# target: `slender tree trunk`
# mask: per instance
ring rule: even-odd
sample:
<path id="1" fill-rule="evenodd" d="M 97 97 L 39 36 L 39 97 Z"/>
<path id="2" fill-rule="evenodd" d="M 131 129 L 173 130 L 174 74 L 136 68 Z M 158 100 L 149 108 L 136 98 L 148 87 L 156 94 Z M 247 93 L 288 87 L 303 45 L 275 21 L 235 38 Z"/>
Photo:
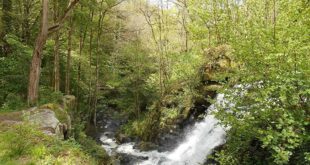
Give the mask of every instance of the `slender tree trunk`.
<path id="1" fill-rule="evenodd" d="M 164 93 L 164 78 L 163 73 L 164 75 L 163 60 L 164 53 L 163 50 L 163 41 L 162 37 L 163 25 L 163 21 L 162 23 L 163 17 L 162 19 L 163 15 L 163 8 L 162 10 L 163 6 L 163 2 L 164 1 L 160 0 L 159 8 L 160 10 L 158 14 L 159 30 L 159 46 L 160 50 L 159 65 L 159 73 L 160 83 L 159 81 L 160 87 L 160 91 L 161 99 L 159 100 L 162 100 Z"/>
<path id="2" fill-rule="evenodd" d="M 90 36 L 89 45 L 89 73 L 90 71 L 89 77 L 90 75 L 89 80 L 89 97 L 88 99 L 89 109 L 93 109 L 91 108 L 92 96 L 92 67 L 91 69 L 92 65 L 92 45 L 93 41 L 92 43 L 93 37 L 93 29 L 94 28 L 90 27 L 90 34 L 89 38 Z M 94 13 L 94 11 L 91 11 L 91 22 L 93 21 Z"/>
<path id="3" fill-rule="evenodd" d="M 65 92 L 68 96 L 70 93 L 70 79 L 71 63 L 71 57 L 72 41 L 72 30 L 73 32 L 72 18 L 70 18 L 70 20 L 69 27 L 70 25 L 68 32 L 68 43 L 67 56 L 66 73 L 65 90 Z"/>
<path id="4" fill-rule="evenodd" d="M 86 28 L 84 31 L 84 33 L 82 29 L 80 29 L 79 44 L 79 54 L 78 67 L 77 84 L 77 103 L 79 103 L 80 99 L 80 90 L 81 74 L 81 62 L 82 54 L 84 46 L 84 42 L 87 34 L 87 25 Z M 78 111 L 80 107 L 78 106 L 81 104 L 77 104 L 77 109 Z"/>
<path id="5" fill-rule="evenodd" d="M 78 103 L 77 106 L 77 110 L 79 110 L 80 93 L 80 89 L 81 73 L 81 59 L 82 55 L 83 43 L 82 30 L 80 30 L 79 45 L 79 55 L 78 64 L 77 79 L 77 103 Z"/>
<path id="6" fill-rule="evenodd" d="M 102 26 L 101 28 L 102 21 L 105 15 L 106 11 L 102 12 L 100 12 L 100 14 L 98 24 L 98 34 L 97 38 L 96 53 L 96 73 L 95 82 L 94 97 L 93 114 L 93 123 L 96 128 L 96 124 L 97 114 L 96 116 L 97 110 L 98 95 L 99 81 L 99 63 L 100 59 L 99 54 L 100 54 L 99 47 L 102 32 L 101 30 Z M 103 4 L 104 3 L 101 3 L 101 9 Z"/>
<path id="7" fill-rule="evenodd" d="M 97 94 L 98 96 L 99 80 L 99 53 L 97 50 L 96 59 L 96 78 L 95 82 L 94 97 L 93 95 L 94 99 L 93 112 L 93 123 L 96 128 L 96 124 L 97 120 L 96 122 L 97 105 L 98 99 Z M 100 39 L 98 39 L 99 42 Z M 99 38 L 99 36 L 97 37 Z M 97 49 L 98 51 L 98 48 Z"/>
<path id="8" fill-rule="evenodd" d="M 29 21 L 30 13 L 30 8 L 31 8 L 29 0 L 25 0 L 27 1 L 23 1 L 23 13 L 22 30 L 22 38 L 24 42 L 28 43 L 30 39 L 30 23 L 29 25 L 30 19 Z"/>
<path id="9" fill-rule="evenodd" d="M 184 22 L 185 38 L 185 42 L 186 42 L 185 44 L 186 48 L 186 52 L 190 51 L 189 50 L 189 31 L 187 25 L 187 19 L 190 19 L 188 18 L 189 12 L 187 2 L 187 0 L 184 0 L 184 11 L 185 9 L 184 13 L 185 11 Z"/>
<path id="10" fill-rule="evenodd" d="M 213 12 L 214 22 L 215 32 L 217 44 L 220 44 L 221 43 L 221 39 L 219 30 L 218 25 L 218 20 L 217 7 L 217 3 L 215 2 L 213 2 Z"/>
<path id="11" fill-rule="evenodd" d="M 140 69 L 144 67 L 139 66 L 142 65 L 143 65 L 141 61 L 141 60 L 140 56 L 136 56 L 135 64 L 136 62 L 135 67 L 136 67 L 138 71 L 137 76 L 137 80 L 135 82 L 135 88 L 136 86 L 135 93 L 135 100 L 136 116 L 138 120 L 140 117 L 141 110 L 140 107 L 140 99 L 139 101 L 140 97 L 139 91 L 138 88 L 139 90 L 139 85 L 138 81 L 140 80 L 140 74 L 141 76 Z"/>
<path id="12" fill-rule="evenodd" d="M 95 127 L 96 127 L 96 119 L 97 103 L 98 99 L 97 96 L 99 84 L 99 52 L 100 54 L 99 49 L 100 37 L 101 33 L 99 31 L 98 34 L 97 38 L 96 57 L 96 67 L 95 65 L 96 73 L 94 89 L 94 91 L 93 98 L 94 96 L 93 111 L 93 115 L 91 115 L 92 117 L 92 121 Z M 98 26 L 98 30 L 100 31 L 101 23 L 101 17 L 100 15 Z"/>
<path id="13" fill-rule="evenodd" d="M 60 68 L 59 70 L 60 64 L 59 49 L 60 45 L 59 44 L 60 34 L 61 33 L 57 32 L 55 34 L 54 43 L 55 41 L 54 50 L 54 83 L 53 88 L 54 86 L 54 91 L 56 92 L 60 90 Z"/>
<path id="14" fill-rule="evenodd" d="M 159 65 L 158 69 L 159 73 L 159 79 L 160 95 L 162 99 L 162 97 L 164 92 L 163 88 L 162 77 L 162 57 L 163 55 L 162 50 L 162 46 L 161 29 L 161 22 L 160 13 L 159 11 L 157 20 L 159 31 L 159 39 L 157 39 L 155 31 L 154 23 L 152 22 L 151 15 L 147 10 L 145 11 L 141 9 L 141 11 L 143 14 L 147 23 L 151 29 L 151 31 L 152 37 L 155 43 L 157 50 L 157 52 L 159 56 L 159 60 L 158 65 Z M 159 5 L 158 7 L 160 7 Z"/>
<path id="15" fill-rule="evenodd" d="M 276 46 L 276 0 L 273 0 L 273 32 L 274 46 Z"/>
<path id="16" fill-rule="evenodd" d="M 269 12 L 269 0 L 265 0 L 265 22 L 266 30 L 268 26 Z"/>
<path id="17" fill-rule="evenodd" d="M 59 44 L 60 36 L 60 32 L 58 31 L 56 31 L 54 38 L 54 70 L 54 82 L 53 87 L 55 92 L 58 92 L 60 89 L 60 70 L 59 72 L 60 64 L 59 49 L 60 45 Z M 54 22 L 56 25 L 59 15 L 59 6 L 57 1 L 54 2 L 54 7 L 53 11 L 54 15 Z"/>
<path id="18" fill-rule="evenodd" d="M 211 29 L 212 28 L 208 27 L 208 42 L 210 48 L 211 46 Z"/>
<path id="19" fill-rule="evenodd" d="M 43 8 L 42 12 L 42 16 L 41 27 L 40 32 L 36 40 L 35 46 L 32 57 L 32 61 L 30 69 L 28 89 L 28 103 L 29 105 L 33 105 L 37 103 L 38 97 L 39 83 L 41 64 L 42 52 L 48 36 L 48 0 L 42 0 L 42 8 Z"/>
<path id="20" fill-rule="evenodd" d="M 188 52 L 189 50 L 189 43 L 188 45 L 189 39 L 189 32 L 187 28 L 186 21 L 185 19 L 187 18 L 182 18 L 184 19 L 183 22 L 184 29 L 185 33 L 185 52 Z"/>

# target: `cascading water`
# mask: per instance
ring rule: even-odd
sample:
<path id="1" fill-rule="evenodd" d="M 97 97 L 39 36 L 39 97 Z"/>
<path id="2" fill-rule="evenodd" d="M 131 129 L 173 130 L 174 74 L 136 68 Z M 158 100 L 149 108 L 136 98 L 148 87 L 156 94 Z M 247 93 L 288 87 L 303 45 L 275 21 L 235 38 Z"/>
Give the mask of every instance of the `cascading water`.
<path id="1" fill-rule="evenodd" d="M 134 143 L 128 143 L 117 145 L 115 141 L 108 137 L 103 135 L 100 140 L 103 142 L 103 147 L 107 150 L 109 154 L 113 154 L 113 152 L 125 154 L 130 155 L 137 157 L 142 157 L 148 160 L 141 160 L 134 163 L 134 164 L 139 165 L 198 165 L 204 163 L 207 155 L 211 154 L 214 148 L 224 143 L 225 141 L 225 128 L 224 128 L 218 124 L 219 122 L 210 112 L 217 110 L 215 105 L 213 104 L 207 110 L 209 114 L 205 116 L 204 120 L 199 122 L 195 124 L 192 128 L 186 135 L 183 142 L 180 143 L 173 151 L 167 152 L 150 151 L 146 152 L 140 151 L 134 148 Z M 223 94 L 219 94 L 216 99 L 216 104 L 224 104 Z"/>

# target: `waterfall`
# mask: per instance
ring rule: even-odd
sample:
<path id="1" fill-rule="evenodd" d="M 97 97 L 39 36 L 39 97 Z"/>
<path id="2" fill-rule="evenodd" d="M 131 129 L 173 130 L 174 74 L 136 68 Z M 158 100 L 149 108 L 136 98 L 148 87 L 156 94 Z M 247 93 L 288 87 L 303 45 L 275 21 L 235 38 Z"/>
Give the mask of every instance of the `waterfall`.
<path id="1" fill-rule="evenodd" d="M 196 165 L 203 164 L 207 156 L 212 153 L 214 148 L 224 143 L 225 141 L 225 128 L 219 125 L 219 122 L 210 112 L 218 110 L 214 104 L 207 109 L 208 113 L 202 121 L 196 123 L 192 128 L 185 136 L 184 141 L 180 143 L 175 149 L 169 152 L 165 152 L 151 151 L 145 152 L 134 149 L 134 143 L 127 143 L 119 145 L 116 145 L 115 141 L 112 140 L 103 135 L 100 140 L 104 143 L 103 147 L 111 154 L 113 151 L 138 157 L 144 157 L 148 160 L 142 160 L 133 164 L 140 165 Z M 224 104 L 223 94 L 219 94 L 216 99 L 216 104 Z"/>

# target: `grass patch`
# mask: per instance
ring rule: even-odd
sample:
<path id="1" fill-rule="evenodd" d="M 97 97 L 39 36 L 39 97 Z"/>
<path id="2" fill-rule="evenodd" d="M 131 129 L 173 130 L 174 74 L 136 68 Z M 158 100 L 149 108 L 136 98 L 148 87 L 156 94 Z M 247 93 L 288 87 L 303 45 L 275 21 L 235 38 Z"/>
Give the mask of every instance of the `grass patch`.
<path id="1" fill-rule="evenodd" d="M 23 164 L 83 164 L 87 165 L 98 164 L 98 161 L 91 157 L 88 153 L 84 151 L 79 143 L 72 139 L 67 141 L 63 141 L 53 137 L 46 135 L 40 131 L 32 125 L 28 124 L 16 124 L 12 125 L 5 130 L 0 131 L 0 164 L 8 165 Z"/>

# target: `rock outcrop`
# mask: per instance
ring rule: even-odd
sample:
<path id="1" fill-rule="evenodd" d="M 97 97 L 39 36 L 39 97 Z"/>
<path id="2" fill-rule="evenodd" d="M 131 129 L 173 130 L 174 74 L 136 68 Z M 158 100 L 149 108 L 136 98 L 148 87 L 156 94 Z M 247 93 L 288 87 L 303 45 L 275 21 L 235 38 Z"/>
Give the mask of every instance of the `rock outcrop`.
<path id="1" fill-rule="evenodd" d="M 39 107 L 33 107 L 26 110 L 13 112 L 9 112 L 0 114 L 0 124 L 4 126 L 9 127 L 12 125 L 19 124 L 28 123 L 32 124 L 37 127 L 45 133 L 52 136 L 55 136 L 61 139 L 66 139 L 70 136 L 71 124 L 71 115 L 74 110 L 75 106 L 75 96 L 65 96 L 63 99 L 63 105 L 53 104 L 52 103 L 43 105 Z"/>
<path id="2" fill-rule="evenodd" d="M 25 118 L 31 123 L 38 126 L 43 132 L 49 135 L 55 136 L 61 139 L 65 139 L 68 138 L 68 134 L 70 131 L 71 124 L 69 115 L 62 109 L 60 108 L 56 110 L 57 111 L 62 111 L 61 114 L 58 112 L 56 114 L 55 110 L 46 106 L 44 106 L 40 108 L 35 107 L 28 110 L 25 114 Z M 59 117 L 63 119 L 66 118 L 66 120 L 60 121 Z"/>
<path id="3" fill-rule="evenodd" d="M 202 76 L 202 81 L 205 83 L 211 83 L 213 86 L 212 82 L 216 84 L 216 82 L 220 82 L 227 81 L 229 75 L 228 75 L 232 68 L 236 66 L 235 62 L 234 62 L 232 54 L 232 50 L 229 45 L 221 45 L 221 46 L 205 49 L 204 54 L 206 62 L 203 67 Z"/>
<path id="4" fill-rule="evenodd" d="M 202 114 L 204 114 L 208 106 L 210 106 L 209 98 L 214 98 L 219 90 L 221 89 L 223 84 L 228 82 L 230 78 L 230 74 L 237 65 L 233 57 L 233 51 L 229 45 L 221 45 L 217 47 L 212 47 L 204 50 L 205 62 L 201 69 L 200 75 L 201 79 L 201 83 L 197 90 L 201 94 L 195 99 L 194 106 L 190 110 L 187 117 L 194 116 L 194 118 L 198 118 Z"/>
<path id="5" fill-rule="evenodd" d="M 55 134 L 59 136 L 63 136 L 63 130 L 64 132 L 63 126 L 56 117 L 55 113 L 51 110 L 47 109 L 43 109 L 39 111 L 34 113 L 34 114 L 29 115 L 29 120 L 30 122 L 40 126 L 40 128 L 47 134 L 51 134 L 49 135 Z"/>

